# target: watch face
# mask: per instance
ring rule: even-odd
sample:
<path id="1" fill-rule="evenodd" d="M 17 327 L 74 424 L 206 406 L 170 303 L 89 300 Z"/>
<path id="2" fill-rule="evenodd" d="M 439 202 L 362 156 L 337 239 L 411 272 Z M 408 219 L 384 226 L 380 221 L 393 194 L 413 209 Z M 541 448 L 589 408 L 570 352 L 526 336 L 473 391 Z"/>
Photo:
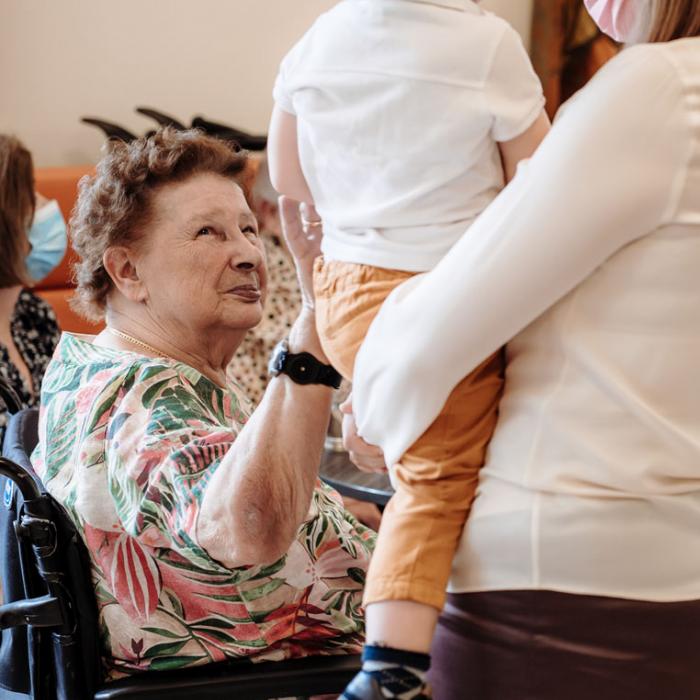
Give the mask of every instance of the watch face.
<path id="1" fill-rule="evenodd" d="M 316 373 L 313 365 L 306 353 L 301 353 L 290 360 L 285 368 L 286 373 L 295 381 L 301 384 L 310 383 L 315 380 Z"/>

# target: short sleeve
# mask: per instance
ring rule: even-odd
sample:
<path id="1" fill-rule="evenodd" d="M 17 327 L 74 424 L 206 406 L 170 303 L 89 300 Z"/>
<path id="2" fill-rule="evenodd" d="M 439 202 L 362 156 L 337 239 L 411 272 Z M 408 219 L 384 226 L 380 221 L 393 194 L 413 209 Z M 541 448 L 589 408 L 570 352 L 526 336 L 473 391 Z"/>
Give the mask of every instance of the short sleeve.
<path id="1" fill-rule="evenodd" d="M 306 34 L 287 54 L 281 62 L 277 77 L 273 89 L 273 97 L 277 106 L 284 111 L 294 115 L 296 114 L 293 102 L 293 96 L 292 81 L 296 72 L 298 71 L 300 58 L 306 39 Z"/>
<path id="2" fill-rule="evenodd" d="M 276 104 L 279 108 L 291 114 L 296 115 L 294 104 L 294 82 L 306 66 L 306 59 L 313 44 L 315 34 L 317 30 L 319 21 L 323 18 L 322 14 L 288 52 L 282 60 L 279 69 L 273 88 L 273 97 Z"/>
<path id="3" fill-rule="evenodd" d="M 127 533 L 148 547 L 169 549 L 197 567 L 208 569 L 220 567 L 197 542 L 196 525 L 206 486 L 235 440 L 238 430 L 235 414 L 240 411 L 236 396 L 231 392 L 225 392 L 194 371 L 190 377 L 169 366 L 151 364 L 140 371 L 120 402 L 115 405 L 107 427 L 105 454 L 110 492 L 119 521 Z"/>
<path id="4" fill-rule="evenodd" d="M 516 138 L 529 128 L 543 109 L 545 102 L 542 86 L 533 68 L 529 57 L 517 32 L 508 25 L 503 33 L 496 49 L 486 81 L 485 91 L 487 104 L 493 118 L 492 135 L 495 141 L 504 142 Z"/>
<path id="5" fill-rule="evenodd" d="M 273 97 L 276 105 L 281 109 L 291 114 L 295 114 L 292 97 L 287 84 L 283 63 L 280 67 L 273 89 Z"/>

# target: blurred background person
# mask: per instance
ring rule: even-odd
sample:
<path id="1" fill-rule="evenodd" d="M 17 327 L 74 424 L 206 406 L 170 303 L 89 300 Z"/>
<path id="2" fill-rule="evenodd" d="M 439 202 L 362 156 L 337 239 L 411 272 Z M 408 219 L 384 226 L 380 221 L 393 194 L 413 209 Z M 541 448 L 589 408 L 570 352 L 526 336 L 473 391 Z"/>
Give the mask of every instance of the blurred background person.
<path id="1" fill-rule="evenodd" d="M 66 225 L 56 202 L 47 200 L 35 192 L 33 163 L 30 152 L 14 137 L 0 134 L 0 382 L 14 392 L 22 406 L 29 407 L 38 404 L 39 392 L 46 367 L 59 340 L 60 333 L 52 308 L 29 289 L 35 283 L 47 276 L 61 261 L 66 249 Z M 7 421 L 7 406 L 0 395 L 0 441 Z"/>

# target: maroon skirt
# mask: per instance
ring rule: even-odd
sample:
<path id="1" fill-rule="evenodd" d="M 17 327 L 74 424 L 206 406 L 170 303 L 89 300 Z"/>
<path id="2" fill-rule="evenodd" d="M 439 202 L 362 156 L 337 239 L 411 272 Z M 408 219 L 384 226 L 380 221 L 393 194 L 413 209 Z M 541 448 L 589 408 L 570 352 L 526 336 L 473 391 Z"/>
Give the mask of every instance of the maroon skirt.
<path id="1" fill-rule="evenodd" d="M 450 595 L 438 625 L 433 645 L 430 676 L 434 700 L 671 700 L 700 700 L 700 601 L 665 603 L 642 602 L 615 598 L 567 594 L 547 591 L 505 591 Z"/>

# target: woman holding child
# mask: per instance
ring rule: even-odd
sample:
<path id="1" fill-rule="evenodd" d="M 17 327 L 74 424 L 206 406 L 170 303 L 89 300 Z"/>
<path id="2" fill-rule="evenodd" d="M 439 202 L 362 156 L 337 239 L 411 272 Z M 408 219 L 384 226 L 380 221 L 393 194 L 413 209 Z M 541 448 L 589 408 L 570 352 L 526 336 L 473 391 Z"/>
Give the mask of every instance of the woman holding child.
<path id="1" fill-rule="evenodd" d="M 700 2 L 696 0 L 586 0 L 592 15 L 613 38 L 631 44 L 564 107 L 547 138 L 511 183 L 431 272 L 406 282 L 385 302 L 359 353 L 354 372 L 354 407 L 360 436 L 382 448 L 391 466 L 434 420 L 452 388 L 494 350 L 507 343 L 506 387 L 476 496 L 454 560 L 448 598 L 433 642 L 431 675 L 436 698 L 500 700 L 586 699 L 691 700 L 700 696 L 700 420 L 700 276 Z M 355 437 L 350 444 L 359 460 L 377 454 Z"/>

